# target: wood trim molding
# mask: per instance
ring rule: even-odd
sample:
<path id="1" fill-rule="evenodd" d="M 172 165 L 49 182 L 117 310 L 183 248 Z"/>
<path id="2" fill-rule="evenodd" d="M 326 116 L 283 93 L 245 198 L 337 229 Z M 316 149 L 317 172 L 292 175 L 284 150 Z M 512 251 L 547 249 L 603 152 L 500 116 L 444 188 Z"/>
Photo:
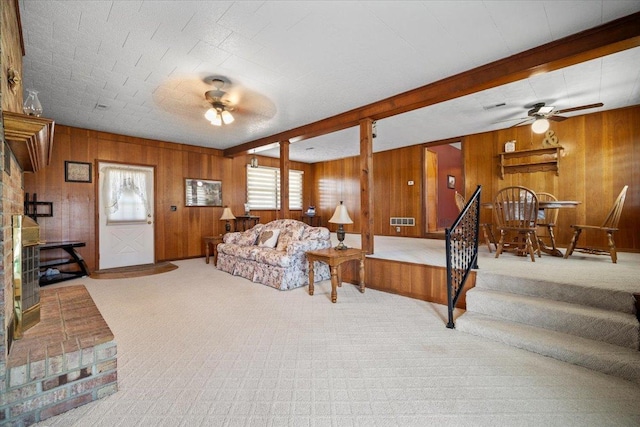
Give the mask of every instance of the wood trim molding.
<path id="1" fill-rule="evenodd" d="M 11 112 L 7 111 L 3 111 L 4 131 L 6 139 L 10 147 L 22 169 L 26 172 L 36 172 L 49 164 L 51 160 L 54 130 L 54 121 L 49 119 Z"/>
<path id="2" fill-rule="evenodd" d="M 509 83 L 527 78 L 533 75 L 559 69 L 628 49 L 640 46 L 640 12 L 639 12 L 602 25 L 473 69 L 395 96 L 309 124 L 270 136 L 252 141 L 224 150 L 224 156 L 234 157 L 253 149 L 285 139 L 303 140 L 351 127 L 358 126 L 360 120 L 367 118 L 378 120 Z"/>

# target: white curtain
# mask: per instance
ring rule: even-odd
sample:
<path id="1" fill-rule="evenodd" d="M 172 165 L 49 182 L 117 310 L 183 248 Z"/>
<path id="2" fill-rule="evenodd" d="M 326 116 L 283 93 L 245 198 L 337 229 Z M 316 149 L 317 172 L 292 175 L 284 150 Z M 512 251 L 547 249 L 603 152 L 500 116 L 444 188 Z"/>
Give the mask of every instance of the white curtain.
<path id="1" fill-rule="evenodd" d="M 127 168 L 107 167 L 102 170 L 104 176 L 103 187 L 102 189 L 106 213 L 114 213 L 118 211 L 118 202 L 124 190 L 130 190 L 140 197 L 147 214 L 150 214 L 150 209 L 148 201 L 148 192 L 146 175 L 145 171 Z"/>

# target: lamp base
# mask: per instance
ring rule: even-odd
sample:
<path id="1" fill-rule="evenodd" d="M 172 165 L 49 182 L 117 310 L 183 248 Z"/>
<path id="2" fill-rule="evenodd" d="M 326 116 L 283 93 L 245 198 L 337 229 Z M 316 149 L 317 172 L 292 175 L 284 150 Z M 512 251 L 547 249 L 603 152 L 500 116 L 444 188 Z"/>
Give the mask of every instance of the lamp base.
<path id="1" fill-rule="evenodd" d="M 345 250 L 349 249 L 343 242 L 339 242 L 339 243 L 335 248 L 334 246 L 334 250 Z"/>
<path id="2" fill-rule="evenodd" d="M 228 221 L 226 221 L 225 228 L 225 229 L 228 234 L 231 230 L 230 222 Z"/>
<path id="3" fill-rule="evenodd" d="M 342 224 L 339 224 L 339 227 L 336 234 L 338 239 L 339 243 L 336 247 L 333 248 L 336 250 L 345 250 L 349 248 L 343 243 L 345 236 L 345 234 L 344 229 Z"/>

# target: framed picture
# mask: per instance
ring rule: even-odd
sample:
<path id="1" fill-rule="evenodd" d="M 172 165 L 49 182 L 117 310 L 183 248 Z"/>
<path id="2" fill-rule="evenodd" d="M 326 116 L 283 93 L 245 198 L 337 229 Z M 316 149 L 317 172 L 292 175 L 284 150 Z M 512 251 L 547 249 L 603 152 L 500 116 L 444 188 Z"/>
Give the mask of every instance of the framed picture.
<path id="1" fill-rule="evenodd" d="M 222 207 L 222 198 L 221 181 L 215 181 L 199 179 L 195 179 L 185 178 L 185 206 L 213 206 Z"/>
<path id="2" fill-rule="evenodd" d="M 455 189 L 455 176 L 451 175 L 447 175 L 447 187 L 450 189 Z"/>
<path id="3" fill-rule="evenodd" d="M 71 182 L 92 183 L 92 164 L 90 163 L 69 161 L 65 161 L 65 182 Z"/>

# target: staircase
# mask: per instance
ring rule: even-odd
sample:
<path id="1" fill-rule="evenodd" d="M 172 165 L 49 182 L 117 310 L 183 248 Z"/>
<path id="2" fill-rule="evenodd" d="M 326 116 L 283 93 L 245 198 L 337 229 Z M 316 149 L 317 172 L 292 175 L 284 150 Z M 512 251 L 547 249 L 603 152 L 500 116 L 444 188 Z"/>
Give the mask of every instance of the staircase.
<path id="1" fill-rule="evenodd" d="M 635 313 L 635 300 L 632 294 L 593 287 L 551 282 L 507 276 L 487 272 L 477 271 L 475 287 L 466 292 L 467 311 L 455 321 L 457 330 L 480 336 L 608 374 L 620 377 L 640 384 L 640 324 Z"/>

